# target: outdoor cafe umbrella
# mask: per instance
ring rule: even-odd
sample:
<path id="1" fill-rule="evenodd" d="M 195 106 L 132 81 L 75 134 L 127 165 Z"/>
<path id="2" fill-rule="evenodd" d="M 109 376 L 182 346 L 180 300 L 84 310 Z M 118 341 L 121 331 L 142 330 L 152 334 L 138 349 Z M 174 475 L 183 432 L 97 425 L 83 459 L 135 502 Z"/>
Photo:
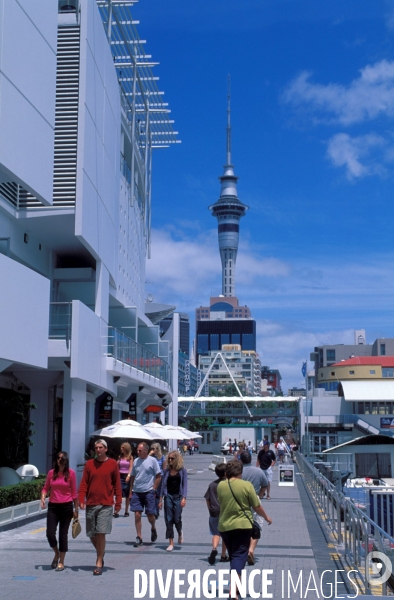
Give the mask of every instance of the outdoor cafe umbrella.
<path id="1" fill-rule="evenodd" d="M 201 436 L 198 432 L 193 432 L 181 426 L 172 426 L 170 427 L 177 429 L 181 434 L 182 432 L 183 438 L 181 439 L 188 439 L 186 438 L 193 439 L 202 438 L 202 434 Z"/>
<path id="2" fill-rule="evenodd" d="M 143 427 L 152 435 L 158 439 L 175 440 L 179 440 L 183 439 L 183 436 L 179 430 L 166 425 L 164 426 L 157 423 L 149 423 Z"/>
<path id="3" fill-rule="evenodd" d="M 90 435 L 94 436 L 114 438 L 121 438 L 152 441 L 154 439 L 161 439 L 161 436 L 152 436 L 142 425 L 135 421 L 131 420 L 122 420 L 113 424 L 95 431 Z"/>
<path id="4" fill-rule="evenodd" d="M 180 426 L 170 425 L 161 425 L 157 423 L 150 423 L 144 427 L 153 434 L 157 429 L 165 439 L 174 439 L 178 440 L 198 438 L 203 438 L 198 433 L 192 432 Z"/>

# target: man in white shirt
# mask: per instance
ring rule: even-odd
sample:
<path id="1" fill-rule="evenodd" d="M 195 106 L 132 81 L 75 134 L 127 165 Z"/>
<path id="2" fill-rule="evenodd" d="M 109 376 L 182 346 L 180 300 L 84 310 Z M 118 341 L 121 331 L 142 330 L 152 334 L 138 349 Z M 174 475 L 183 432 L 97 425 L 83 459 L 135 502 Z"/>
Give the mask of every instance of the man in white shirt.
<path id="1" fill-rule="evenodd" d="M 151 541 L 155 542 L 157 538 L 156 521 L 156 492 L 160 485 L 161 481 L 160 468 L 157 459 L 149 455 L 149 446 L 144 442 L 139 444 L 137 449 L 138 457 L 133 464 L 130 481 L 130 510 L 135 513 L 135 523 L 137 535 L 136 541 L 133 547 L 138 547 L 142 545 L 142 524 L 141 519 L 144 508 L 149 522 L 151 525 Z"/>

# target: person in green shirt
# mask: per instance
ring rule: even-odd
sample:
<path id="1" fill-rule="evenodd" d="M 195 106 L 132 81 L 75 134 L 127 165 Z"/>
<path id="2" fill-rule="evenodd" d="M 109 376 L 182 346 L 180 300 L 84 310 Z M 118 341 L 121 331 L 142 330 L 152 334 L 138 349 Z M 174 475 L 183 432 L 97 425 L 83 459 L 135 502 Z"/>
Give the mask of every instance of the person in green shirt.
<path id="1" fill-rule="evenodd" d="M 259 515 L 265 519 L 269 525 L 273 522 L 261 505 L 252 483 L 242 480 L 243 464 L 237 460 L 233 460 L 226 464 L 226 480 L 219 483 L 217 490 L 220 507 L 219 523 L 218 528 L 226 545 L 230 559 L 230 567 L 240 575 L 246 564 L 251 539 L 253 518 L 251 508 Z M 237 599 L 237 591 L 230 596 Z"/>

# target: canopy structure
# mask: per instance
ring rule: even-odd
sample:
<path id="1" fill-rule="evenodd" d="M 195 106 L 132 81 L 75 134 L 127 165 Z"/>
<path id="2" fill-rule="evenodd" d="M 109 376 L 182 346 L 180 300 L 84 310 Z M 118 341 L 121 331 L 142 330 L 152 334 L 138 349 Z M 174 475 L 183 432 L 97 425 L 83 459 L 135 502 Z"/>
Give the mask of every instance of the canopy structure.
<path id="1" fill-rule="evenodd" d="M 131 9 L 134 3 L 130 0 L 96 0 L 113 54 L 114 65 L 118 72 L 118 79 L 123 93 L 122 98 L 125 111 L 133 122 L 133 126 L 137 129 L 137 137 L 141 148 L 149 146 L 153 148 L 167 147 L 171 144 L 178 143 L 177 134 L 173 129 L 173 122 L 169 118 L 170 111 L 167 103 L 163 102 L 163 92 L 159 90 L 157 83 L 159 77 L 153 74 L 152 68 L 160 63 L 153 62 L 151 56 L 145 53 L 145 40 L 140 39 L 136 26 L 140 22 L 133 20 Z M 132 117 L 137 114 L 136 120 Z"/>
<path id="2" fill-rule="evenodd" d="M 280 396 L 276 397 L 247 396 L 239 397 L 232 397 L 222 396 L 224 397 L 208 396 L 210 397 L 201 396 L 197 398 L 189 396 L 187 397 L 178 397 L 178 402 L 187 402 L 191 403 L 198 402 L 249 402 L 261 404 L 275 402 L 296 402 L 298 403 L 300 399 L 304 399 L 305 397 Z"/>
<path id="3" fill-rule="evenodd" d="M 394 380 L 362 380 L 342 381 L 341 379 L 340 384 L 342 388 L 345 401 L 380 401 L 387 400 L 392 401 L 394 398 Z"/>

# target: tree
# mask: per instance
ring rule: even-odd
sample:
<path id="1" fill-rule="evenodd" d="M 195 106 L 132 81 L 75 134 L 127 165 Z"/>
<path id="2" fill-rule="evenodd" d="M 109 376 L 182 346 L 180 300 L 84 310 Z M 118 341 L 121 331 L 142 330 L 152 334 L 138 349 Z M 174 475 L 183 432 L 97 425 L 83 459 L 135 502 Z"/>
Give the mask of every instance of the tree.
<path id="1" fill-rule="evenodd" d="M 14 392 L 8 393 L 8 390 L 0 390 L 0 409 L 2 417 L 0 421 L 0 466 L 7 466 L 12 468 L 16 468 L 28 460 L 28 448 L 33 445 L 31 438 L 34 432 L 32 429 L 34 423 L 30 421 L 30 411 L 36 408 L 36 405 L 29 402 L 21 395 L 14 395 Z"/>
<path id="2" fill-rule="evenodd" d="M 190 419 L 187 423 L 187 428 L 192 431 L 197 432 L 201 430 L 204 430 L 209 429 L 214 422 L 214 419 L 211 417 L 196 417 L 192 419 Z"/>

